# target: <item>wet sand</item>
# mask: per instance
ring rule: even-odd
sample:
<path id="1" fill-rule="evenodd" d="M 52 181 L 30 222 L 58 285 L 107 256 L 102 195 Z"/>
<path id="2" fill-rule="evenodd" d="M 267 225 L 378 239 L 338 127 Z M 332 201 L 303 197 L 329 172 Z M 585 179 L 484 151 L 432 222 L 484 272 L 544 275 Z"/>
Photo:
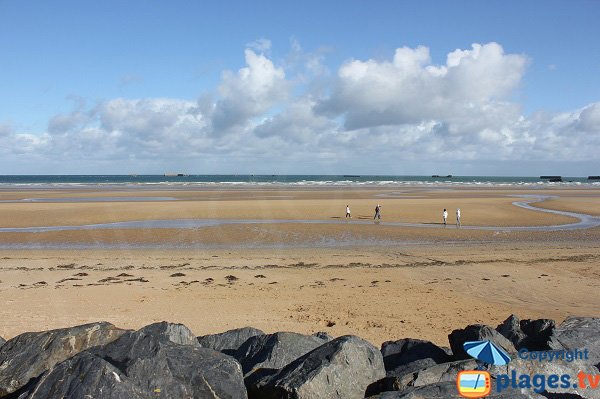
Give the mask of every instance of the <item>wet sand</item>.
<path id="1" fill-rule="evenodd" d="M 251 325 L 269 332 L 284 330 L 303 332 L 326 331 L 333 335 L 358 334 L 379 345 L 383 340 L 418 336 L 445 345 L 447 331 L 478 321 L 495 326 L 512 312 L 522 317 L 552 317 L 560 320 L 571 314 L 599 315 L 600 297 L 596 290 L 600 279 L 600 228 L 550 232 L 479 231 L 453 228 L 435 229 L 349 224 L 334 225 L 229 225 L 198 229 L 136 229 L 0 234 L 0 244 L 21 244 L 25 249 L 0 249 L 0 295 L 2 299 L 0 336 L 8 338 L 25 331 L 48 329 L 103 319 L 132 329 L 160 319 L 185 323 L 198 335 Z M 0 227 L 200 217 L 290 219 L 342 218 L 348 202 L 355 220 L 372 217 L 372 204 L 382 203 L 384 220 L 439 223 L 440 208 L 447 207 L 453 222 L 454 207 L 461 206 L 464 224 L 525 226 L 570 223 L 572 218 L 515 208 L 508 194 L 553 194 L 561 198 L 539 205 L 590 214 L 599 207 L 600 193 L 594 190 L 455 190 L 411 191 L 368 189 L 328 190 L 235 190 L 118 192 L 0 192 L 0 200 L 38 197 L 109 196 L 155 196 L 180 198 L 167 202 L 45 203 L 0 203 Z M 33 245 L 62 244 L 98 247 L 82 250 L 30 250 Z M 128 245 L 127 249 L 99 249 L 107 245 Z"/>

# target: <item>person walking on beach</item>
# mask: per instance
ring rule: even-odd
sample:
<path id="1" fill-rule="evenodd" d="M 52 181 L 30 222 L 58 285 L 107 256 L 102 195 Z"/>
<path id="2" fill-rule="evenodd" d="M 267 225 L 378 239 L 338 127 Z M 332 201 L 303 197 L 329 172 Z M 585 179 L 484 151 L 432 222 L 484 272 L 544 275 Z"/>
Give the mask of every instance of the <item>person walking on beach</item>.
<path id="1" fill-rule="evenodd" d="M 374 219 L 381 219 L 381 215 L 380 210 L 381 212 L 381 207 L 378 203 L 377 206 L 375 208 L 375 214 Z"/>
<path id="2" fill-rule="evenodd" d="M 448 213 L 446 209 L 444 209 L 443 212 L 442 217 L 443 215 L 443 224 L 446 225 L 447 223 L 447 219 Z"/>
<path id="3" fill-rule="evenodd" d="M 460 216 L 461 218 L 461 213 L 460 208 L 457 208 L 456 213 L 456 223 L 457 227 L 460 227 L 461 225 Z"/>
<path id="4" fill-rule="evenodd" d="M 350 209 L 348 204 L 346 207 L 346 213 L 345 217 L 347 218 L 351 218 L 351 214 Z"/>

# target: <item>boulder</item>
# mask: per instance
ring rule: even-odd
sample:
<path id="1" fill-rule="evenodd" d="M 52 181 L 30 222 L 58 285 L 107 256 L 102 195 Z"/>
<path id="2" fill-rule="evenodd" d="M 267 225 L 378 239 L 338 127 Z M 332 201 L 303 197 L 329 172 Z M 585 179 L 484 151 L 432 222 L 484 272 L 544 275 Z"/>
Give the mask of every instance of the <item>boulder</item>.
<path id="1" fill-rule="evenodd" d="M 125 333 L 118 339 L 105 346 L 91 349 L 89 352 L 105 360 L 117 368 L 136 386 L 146 393 L 151 392 L 153 398 L 247 398 L 240 365 L 234 358 L 210 349 L 201 347 L 194 336 L 192 340 L 185 332 L 186 328 L 167 326 L 160 323 L 145 327 L 137 331 Z M 172 340 L 189 342 L 186 344 L 177 343 Z"/>
<path id="2" fill-rule="evenodd" d="M 39 332 L 31 332 L 22 334 L 8 341 L 0 347 L 0 397 L 14 392 L 23 387 L 31 380 L 39 376 L 45 371 L 80 352 L 92 347 L 110 343 L 126 332 L 107 322 L 99 322 L 68 328 Z"/>
<path id="3" fill-rule="evenodd" d="M 199 344 L 203 347 L 219 351 L 232 356 L 239 348 L 243 344 L 250 338 L 259 335 L 264 335 L 264 331 L 250 327 L 241 328 L 230 330 L 223 333 L 214 334 L 202 336 L 197 338 Z"/>
<path id="4" fill-rule="evenodd" d="M 386 377 L 369 387 L 367 394 L 371 395 L 385 391 L 403 391 L 411 388 L 444 382 L 456 381 L 457 376 L 460 371 L 467 370 L 472 370 L 477 368 L 477 362 L 473 359 L 437 364 L 407 373 L 387 373 Z"/>
<path id="5" fill-rule="evenodd" d="M 527 337 L 525 333 L 521 329 L 521 323 L 518 317 L 513 314 L 508 317 L 505 321 L 496 327 L 496 330 L 503 336 L 512 342 L 516 349 L 520 349 L 522 343 Z"/>
<path id="6" fill-rule="evenodd" d="M 430 358 L 421 359 L 399 366 L 392 370 L 388 370 L 385 377 L 369 386 L 367 390 L 367 396 L 372 395 L 386 391 L 398 391 L 405 385 L 403 376 L 410 375 L 416 372 L 436 365 L 437 363 Z M 384 362 L 385 364 L 385 357 Z"/>
<path id="7" fill-rule="evenodd" d="M 324 344 L 294 361 L 274 374 L 268 374 L 254 384 L 248 386 L 249 398 L 274 399 L 305 399 L 320 398 L 361 399 L 365 397 L 367 387 L 371 384 L 385 376 L 385 370 L 381 353 L 371 344 L 356 336 L 342 336 Z"/>
<path id="8" fill-rule="evenodd" d="M 443 382 L 456 381 L 457 376 L 460 371 L 477 369 L 477 362 L 473 359 L 468 359 L 466 360 L 458 361 L 440 364 L 426 368 L 412 374 L 406 375 L 401 379 L 398 380 L 400 388 L 416 387 Z"/>
<path id="9" fill-rule="evenodd" d="M 151 324 L 138 330 L 138 335 L 143 334 L 163 338 L 177 344 L 186 345 L 197 345 L 197 339 L 191 330 L 186 326 L 182 324 L 171 323 L 164 321 Z"/>
<path id="10" fill-rule="evenodd" d="M 323 339 L 327 342 L 332 340 L 335 338 L 329 334 L 328 333 L 323 331 L 318 331 L 320 332 L 316 332 L 313 334 L 312 335 Z"/>
<path id="11" fill-rule="evenodd" d="M 388 370 L 385 377 L 400 376 L 411 373 L 434 366 L 437 364 L 434 360 L 430 358 L 421 359 L 405 364 L 399 366 L 392 370 Z M 384 362 L 385 364 L 385 357 Z"/>
<path id="12" fill-rule="evenodd" d="M 588 358 L 587 363 L 595 365 L 600 365 L 600 318 L 584 317 L 568 317 L 559 327 L 555 328 L 550 338 L 549 346 L 554 349 L 576 350 L 574 349 L 588 350 Z"/>
<path id="13" fill-rule="evenodd" d="M 377 395 L 371 396 L 368 399 L 456 399 L 458 396 L 456 382 L 443 382 L 414 388 L 399 392 L 383 392 Z M 485 398 L 502 399 L 544 399 L 544 397 L 531 391 L 523 390 L 506 390 L 499 393 L 492 389 L 491 393 Z"/>
<path id="14" fill-rule="evenodd" d="M 52 399 L 75 398 L 93 398 L 100 397 L 110 399 L 140 399 L 148 397 L 148 392 L 143 391 L 137 387 L 117 368 L 100 358 L 88 352 L 82 352 L 56 365 L 42 375 L 36 385 L 26 393 L 21 396 L 27 399 Z"/>
<path id="15" fill-rule="evenodd" d="M 436 345 L 428 341 L 416 339 L 407 338 L 399 340 L 383 342 L 381 350 L 384 361 L 385 367 L 387 371 L 392 370 L 402 365 L 423 359 L 431 359 L 436 363 L 443 363 L 452 360 L 444 350 Z"/>
<path id="16" fill-rule="evenodd" d="M 464 342 L 471 341 L 488 340 L 505 350 L 509 354 L 515 354 L 516 350 L 513 344 L 496 330 L 486 325 L 477 324 L 473 325 L 470 325 L 463 329 L 454 330 L 448 337 L 451 349 L 454 355 L 455 359 L 459 360 L 472 358 L 464 351 L 463 346 Z"/>
<path id="17" fill-rule="evenodd" d="M 517 357 L 510 361 L 507 365 L 501 366 L 490 366 L 488 372 L 498 380 L 500 375 L 512 376 L 513 371 L 515 376 L 526 375 L 532 376 L 537 375 L 545 375 L 546 377 L 550 375 L 556 375 L 560 376 L 567 375 L 571 376 L 571 385 L 567 388 L 552 388 L 546 385 L 543 395 L 547 397 L 562 398 L 571 398 L 600 399 L 600 390 L 572 386 L 577 383 L 577 376 L 580 371 L 588 374 L 597 375 L 598 371 L 594 366 L 578 360 L 570 362 L 563 360 L 555 359 L 552 361 L 543 361 L 524 359 Z"/>
<path id="18" fill-rule="evenodd" d="M 246 375 L 259 368 L 267 368 L 280 369 L 302 356 L 328 341 L 312 335 L 306 335 L 288 332 L 279 332 L 273 334 L 263 335 L 259 335 L 249 338 L 233 356 L 240 362 L 243 372 Z"/>
<path id="19" fill-rule="evenodd" d="M 555 321 L 550 319 L 538 319 L 534 320 L 522 320 L 520 323 L 521 330 L 525 333 L 526 337 L 525 339 L 518 348 L 519 349 L 522 347 L 531 350 L 546 350 L 550 349 L 548 344 L 551 336 L 555 328 Z"/>
<path id="20" fill-rule="evenodd" d="M 497 331 L 512 342 L 516 349 L 526 348 L 530 350 L 545 350 L 549 349 L 548 342 L 555 327 L 555 321 L 549 319 L 523 320 L 519 320 L 517 316 L 512 315 L 496 328 Z"/>

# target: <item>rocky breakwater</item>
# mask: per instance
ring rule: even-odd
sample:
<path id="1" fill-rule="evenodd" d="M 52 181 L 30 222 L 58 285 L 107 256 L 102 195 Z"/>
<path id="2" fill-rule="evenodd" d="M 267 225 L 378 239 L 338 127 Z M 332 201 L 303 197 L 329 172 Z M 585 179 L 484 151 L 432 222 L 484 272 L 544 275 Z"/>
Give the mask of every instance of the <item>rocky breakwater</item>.
<path id="1" fill-rule="evenodd" d="M 16 399 L 109 398 L 129 399 L 148 398 L 306 398 L 441 399 L 458 397 L 456 379 L 460 371 L 485 367 L 492 377 L 492 398 L 600 398 L 600 383 L 597 389 L 550 384 L 534 387 L 522 387 L 501 379 L 501 375 L 570 375 L 575 382 L 579 373 L 600 377 L 600 318 L 571 317 L 559 325 L 549 319 L 519 320 L 514 314 L 499 326 L 471 325 L 449 333 L 449 347 L 442 347 L 421 339 L 407 338 L 385 342 L 380 349 L 357 336 L 332 337 L 325 333 L 306 335 L 289 332 L 266 334 L 260 330 L 248 327 L 197 337 L 184 325 L 164 322 L 152 324 L 135 331 L 121 329 L 103 322 L 49 331 L 24 333 L 7 341 L 0 338 L 0 398 Z M 489 340 L 509 353 L 512 360 L 505 366 L 484 365 L 471 358 L 462 348 L 464 341 Z M 585 359 L 534 361 L 518 355 L 525 349 L 532 351 L 588 351 Z"/>

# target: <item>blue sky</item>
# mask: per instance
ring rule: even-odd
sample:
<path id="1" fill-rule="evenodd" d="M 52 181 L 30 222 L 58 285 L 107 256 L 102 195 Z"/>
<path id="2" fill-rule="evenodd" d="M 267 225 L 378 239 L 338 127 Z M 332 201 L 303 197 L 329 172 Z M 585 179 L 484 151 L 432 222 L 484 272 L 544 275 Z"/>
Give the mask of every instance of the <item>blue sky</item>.
<path id="1" fill-rule="evenodd" d="M 565 147 L 565 143 L 587 148 L 600 143 L 600 23 L 600 1 L 404 1 L 260 2 L 132 1 L 0 1 L 0 112 L 1 168 L 7 173 L 64 173 L 75 168 L 90 173 L 130 173 L 162 173 L 163 169 L 218 173 L 327 173 L 421 173 L 442 165 L 456 174 L 485 170 L 495 174 L 513 174 L 534 162 L 536 171 L 584 174 L 600 166 L 594 153 Z M 458 49 L 473 52 L 465 56 L 455 74 L 440 72 L 423 78 L 429 67 L 447 67 L 447 55 Z M 471 87 L 479 81 L 491 85 L 478 96 L 448 94 L 449 89 Z M 418 88 L 438 87 L 419 96 L 407 94 L 414 79 L 421 80 Z M 434 103 L 441 98 L 441 106 L 408 110 L 407 103 Z M 160 121 L 160 129 L 152 131 L 157 124 L 143 125 L 139 119 Z M 476 71 L 466 67 L 471 58 L 480 64 Z M 369 75 L 357 78 L 359 69 L 368 67 Z M 387 150 L 363 144 L 380 141 Z M 409 70 L 402 57 L 418 62 Z M 398 48 L 408 48 L 416 52 L 403 52 L 394 59 Z M 186 144 L 179 148 L 170 144 L 172 139 Z M 443 104 L 463 104 L 453 111 Z M 415 51 L 421 46 L 427 48 L 427 55 Z M 490 51 L 474 50 L 475 43 Z M 366 89 L 372 97 L 359 98 Z M 373 163 L 373 151 L 381 162 Z M 382 84 L 382 90 L 367 90 Z M 399 143 L 395 149 L 386 143 Z"/>

